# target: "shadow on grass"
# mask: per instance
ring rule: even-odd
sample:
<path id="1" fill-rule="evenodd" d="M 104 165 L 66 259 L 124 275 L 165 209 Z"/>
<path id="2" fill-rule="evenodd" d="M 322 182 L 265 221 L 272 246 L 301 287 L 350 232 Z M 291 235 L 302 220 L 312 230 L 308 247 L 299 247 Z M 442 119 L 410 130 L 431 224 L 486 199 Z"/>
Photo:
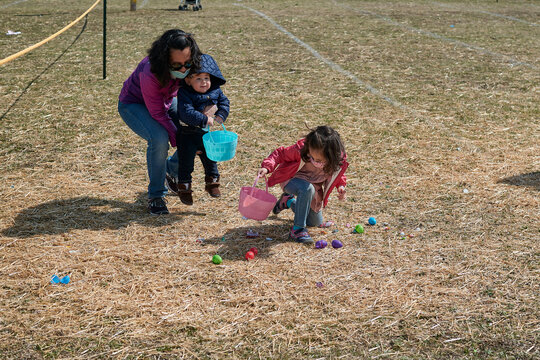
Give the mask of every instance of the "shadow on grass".
<path id="1" fill-rule="evenodd" d="M 146 193 L 140 193 L 134 203 L 88 197 L 81 197 L 47 202 L 36 206 L 25 209 L 17 215 L 12 226 L 2 231 L 2 235 L 9 237 L 16 237 L 25 238 L 37 235 L 49 235 L 66 233 L 72 230 L 94 230 L 117 229 L 123 228 L 133 223 L 140 223 L 146 226 L 159 226 L 181 220 L 183 216 L 188 215 L 205 216 L 205 214 L 192 212 L 184 212 L 180 214 L 171 214 L 163 216 L 150 216 L 146 208 L 147 201 Z"/>
<path id="2" fill-rule="evenodd" d="M 257 247 L 258 251 L 256 258 L 264 258 L 271 257 L 271 248 L 277 245 L 285 243 L 290 243 L 295 246 L 298 246 L 298 250 L 304 249 L 309 246 L 301 244 L 288 239 L 288 235 L 292 222 L 289 220 L 283 220 L 281 224 L 259 224 L 255 223 L 251 226 L 243 226 L 230 229 L 219 237 L 208 238 L 203 240 L 201 245 L 218 245 L 219 247 L 216 251 L 224 260 L 231 261 L 245 261 L 245 253 L 253 247 Z M 259 235 L 251 238 L 247 236 L 248 232 L 255 232 Z M 312 247 L 315 245 L 308 245 Z"/>
<path id="3" fill-rule="evenodd" d="M 497 183 L 502 183 L 517 186 L 523 186 L 530 187 L 540 192 L 540 171 L 524 174 L 508 177 L 497 181 Z"/>

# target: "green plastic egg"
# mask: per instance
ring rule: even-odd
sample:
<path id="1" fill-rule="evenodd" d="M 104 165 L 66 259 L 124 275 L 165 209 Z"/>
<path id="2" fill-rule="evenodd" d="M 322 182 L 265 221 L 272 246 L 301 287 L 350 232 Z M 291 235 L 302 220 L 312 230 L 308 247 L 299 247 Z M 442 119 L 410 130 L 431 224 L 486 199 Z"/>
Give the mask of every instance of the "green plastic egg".
<path id="1" fill-rule="evenodd" d="M 355 230 L 356 232 L 362 234 L 360 233 L 364 233 L 364 229 L 362 225 L 361 224 L 357 224 L 355 227 Z"/>
<path id="2" fill-rule="evenodd" d="M 215 264 L 221 264 L 222 262 L 222 258 L 218 255 L 217 254 L 213 256 L 212 261 Z"/>

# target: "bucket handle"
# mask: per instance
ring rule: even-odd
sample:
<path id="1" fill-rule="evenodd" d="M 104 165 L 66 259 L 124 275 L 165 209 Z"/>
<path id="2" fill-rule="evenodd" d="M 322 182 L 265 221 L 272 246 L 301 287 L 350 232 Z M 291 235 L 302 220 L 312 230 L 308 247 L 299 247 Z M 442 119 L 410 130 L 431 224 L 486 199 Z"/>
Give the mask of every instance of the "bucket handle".
<path id="1" fill-rule="evenodd" d="M 254 183 L 251 189 L 251 191 L 249 195 L 252 196 L 257 184 L 260 177 L 258 173 L 255 179 Z M 268 182 L 265 174 L 264 177 L 266 187 L 266 191 L 268 194 Z"/>
<path id="2" fill-rule="evenodd" d="M 207 130 L 208 132 L 209 134 L 210 132 L 210 128 L 211 127 L 207 126 L 202 130 Z M 212 135 L 209 135 L 210 140 L 215 144 L 215 140 L 214 142 Z M 224 123 L 221 123 L 222 126 L 224 131 L 226 131 L 226 127 L 225 129 Z"/>

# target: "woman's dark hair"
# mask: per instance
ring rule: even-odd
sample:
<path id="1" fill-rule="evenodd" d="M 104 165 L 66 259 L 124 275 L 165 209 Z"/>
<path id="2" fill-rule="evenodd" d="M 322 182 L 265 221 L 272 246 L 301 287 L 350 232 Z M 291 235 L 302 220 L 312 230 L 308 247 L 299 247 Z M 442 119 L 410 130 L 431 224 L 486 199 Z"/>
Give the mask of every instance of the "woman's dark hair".
<path id="1" fill-rule="evenodd" d="M 155 40 L 150 49 L 148 49 L 148 54 L 151 66 L 151 71 L 163 86 L 167 85 L 171 78 L 169 67 L 170 55 L 170 50 L 173 49 L 183 50 L 188 47 L 191 49 L 191 62 L 192 66 L 190 72 L 198 71 L 200 67 L 200 63 L 201 53 L 195 40 L 192 35 L 181 30 L 177 29 L 172 29 L 167 31 L 156 40 Z"/>
<path id="2" fill-rule="evenodd" d="M 304 146 L 301 151 L 301 157 L 304 162 L 310 162 L 309 153 L 310 149 L 315 149 L 322 152 L 327 160 L 323 170 L 329 174 L 340 169 L 341 165 L 342 165 L 345 153 L 345 149 L 340 137 L 339 133 L 329 126 L 319 126 L 316 128 L 311 130 L 305 138 Z"/>

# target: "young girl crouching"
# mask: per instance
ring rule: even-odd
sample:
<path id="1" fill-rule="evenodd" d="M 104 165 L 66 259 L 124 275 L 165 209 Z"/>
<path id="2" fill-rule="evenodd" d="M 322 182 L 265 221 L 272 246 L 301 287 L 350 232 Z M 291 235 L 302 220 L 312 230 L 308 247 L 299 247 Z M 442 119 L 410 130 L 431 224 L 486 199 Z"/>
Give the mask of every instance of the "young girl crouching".
<path id="1" fill-rule="evenodd" d="M 283 192 L 273 209 L 274 215 L 290 208 L 294 213 L 294 224 L 289 233 L 289 238 L 301 243 L 310 244 L 314 242 L 305 227 L 323 225 L 323 218 L 322 209 L 327 205 L 330 193 L 335 189 L 338 193 L 338 198 L 344 201 L 346 192 L 345 188 L 346 184 L 345 172 L 349 164 L 347 163 L 345 149 L 338 132 L 328 126 L 319 126 L 309 132 L 307 136 L 291 146 L 277 148 L 268 157 L 264 159 L 258 172 L 258 176 L 262 177 L 269 173 L 272 174 L 268 180 L 269 187 L 280 183 Z"/>

